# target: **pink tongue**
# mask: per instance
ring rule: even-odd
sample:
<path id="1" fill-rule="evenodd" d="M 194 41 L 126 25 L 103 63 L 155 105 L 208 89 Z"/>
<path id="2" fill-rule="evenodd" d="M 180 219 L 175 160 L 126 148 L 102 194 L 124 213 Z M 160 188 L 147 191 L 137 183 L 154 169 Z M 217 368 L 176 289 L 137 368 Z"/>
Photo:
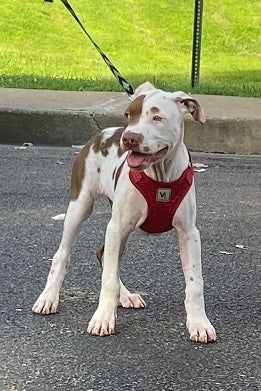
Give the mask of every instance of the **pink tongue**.
<path id="1" fill-rule="evenodd" d="M 144 154 L 136 152 L 130 151 L 129 152 L 127 156 L 127 162 L 129 166 L 129 167 L 133 168 L 141 166 L 144 161 L 146 160 L 147 156 Z"/>

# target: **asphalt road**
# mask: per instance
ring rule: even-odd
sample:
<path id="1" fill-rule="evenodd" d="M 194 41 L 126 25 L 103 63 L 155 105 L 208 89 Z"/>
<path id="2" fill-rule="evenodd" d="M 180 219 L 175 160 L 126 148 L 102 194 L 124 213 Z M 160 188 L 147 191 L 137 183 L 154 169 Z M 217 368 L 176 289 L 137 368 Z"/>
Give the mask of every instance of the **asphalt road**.
<path id="1" fill-rule="evenodd" d="M 193 154 L 193 160 L 208 165 L 205 172 L 196 173 L 198 208 L 198 226 L 201 232 L 206 307 L 208 315 L 216 327 L 218 338 L 217 343 L 205 345 L 190 342 L 184 326 L 184 283 L 178 253 L 177 241 L 174 231 L 160 236 L 142 237 L 134 234 L 129 243 L 122 269 L 122 276 L 128 287 L 144 292 L 148 307 L 144 310 L 119 310 L 117 335 L 104 338 L 92 337 L 86 334 L 86 326 L 97 304 L 101 273 L 94 256 L 95 248 L 103 239 L 104 230 L 109 217 L 109 207 L 104 200 L 97 202 L 92 218 L 84 226 L 73 252 L 71 267 L 62 290 L 59 314 L 43 317 L 31 313 L 31 307 L 44 285 L 52 257 L 59 243 L 63 223 L 53 221 L 51 217 L 66 210 L 71 162 L 76 149 L 63 148 L 32 147 L 25 150 L 17 150 L 12 146 L 2 146 L 0 150 L 0 255 L 0 391 L 80 390 L 85 391 L 154 391 L 183 391 L 260 390 L 260 214 L 260 169 L 261 157 Z"/>

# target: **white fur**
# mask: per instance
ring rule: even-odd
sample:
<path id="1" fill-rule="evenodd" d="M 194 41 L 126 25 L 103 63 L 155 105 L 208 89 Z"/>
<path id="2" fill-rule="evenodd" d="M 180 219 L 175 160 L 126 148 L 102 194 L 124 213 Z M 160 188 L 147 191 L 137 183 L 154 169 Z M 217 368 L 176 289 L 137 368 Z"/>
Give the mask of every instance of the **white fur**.
<path id="1" fill-rule="evenodd" d="M 113 171 L 125 160 L 126 153 L 119 157 L 117 153 L 117 147 L 113 144 L 107 156 L 103 156 L 101 152 L 90 151 L 85 162 L 85 174 L 79 196 L 76 200 L 71 200 L 65 218 L 62 240 L 58 250 L 53 259 L 52 265 L 45 288 L 33 307 L 33 311 L 40 314 L 47 314 L 56 312 L 59 300 L 59 292 L 69 264 L 71 248 L 75 237 L 82 223 L 92 212 L 93 201 L 99 194 L 106 194 L 113 202 L 111 219 L 106 230 L 101 292 L 98 307 L 91 320 L 87 330 L 90 334 L 104 336 L 115 332 L 117 313 L 117 307 L 119 303 L 125 307 L 141 308 L 146 305 L 140 295 L 130 293 L 119 278 L 119 262 L 127 239 L 131 231 L 140 226 L 146 218 L 147 212 L 147 204 L 143 197 L 131 183 L 128 176 L 129 167 L 125 162 L 117 184 L 116 191 L 114 191 Z M 145 98 L 143 102 L 142 112 L 138 122 L 129 124 L 125 129 L 122 138 L 129 132 L 142 135 L 143 140 L 140 146 L 141 152 L 144 148 L 150 153 L 154 153 L 168 146 L 167 154 L 158 161 L 152 164 L 145 164 L 144 169 L 147 175 L 156 180 L 169 182 L 176 180 L 187 167 L 189 160 L 188 153 L 183 141 L 183 118 L 185 113 L 190 112 L 198 122 L 204 122 L 204 115 L 198 103 L 182 92 L 170 93 L 155 89 L 149 82 L 139 86 L 135 93 L 134 98 L 144 94 Z M 174 216 L 173 223 L 178 235 L 182 265 L 185 277 L 186 289 L 185 305 L 187 316 L 187 326 L 191 340 L 198 342 L 216 341 L 215 330 L 205 314 L 201 265 L 201 251 L 200 236 L 196 226 L 196 207 L 194 183 L 181 203 Z M 150 109 L 157 106 L 162 121 L 154 121 Z M 117 128 L 110 128 L 103 131 L 104 140 L 110 137 Z M 121 145 L 124 146 L 121 138 Z"/>

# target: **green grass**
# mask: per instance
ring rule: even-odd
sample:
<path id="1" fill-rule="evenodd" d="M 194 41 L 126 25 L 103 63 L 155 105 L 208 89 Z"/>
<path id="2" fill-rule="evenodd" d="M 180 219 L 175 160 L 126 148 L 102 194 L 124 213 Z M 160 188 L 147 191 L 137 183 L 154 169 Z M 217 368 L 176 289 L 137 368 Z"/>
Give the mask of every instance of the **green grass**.
<path id="1" fill-rule="evenodd" d="M 260 24 L 261 4 L 259 0 L 209 0 L 204 2 L 204 14 L 201 61 L 200 87 L 192 91 L 190 83 L 192 30 L 193 22 L 194 0 L 103 0 L 70 0 L 71 4 L 89 32 L 122 74 L 134 87 L 148 79 L 159 87 L 173 90 L 182 89 L 186 91 L 214 94 L 252 96 L 260 96 L 261 83 L 260 78 L 261 71 L 260 44 L 261 31 Z M 97 52 L 63 5 L 59 0 L 49 3 L 39 0 L 4 0 L 0 4 L 0 86 L 5 87 L 59 89 L 70 90 L 122 90 Z"/>

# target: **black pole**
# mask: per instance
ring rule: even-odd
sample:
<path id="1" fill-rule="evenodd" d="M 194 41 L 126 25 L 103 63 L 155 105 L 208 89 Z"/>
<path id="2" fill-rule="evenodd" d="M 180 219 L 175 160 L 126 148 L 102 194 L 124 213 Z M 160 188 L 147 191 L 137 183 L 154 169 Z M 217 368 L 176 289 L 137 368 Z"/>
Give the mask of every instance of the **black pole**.
<path id="1" fill-rule="evenodd" d="M 194 21 L 193 39 L 192 58 L 191 80 L 191 84 L 192 88 L 199 86 L 200 64 L 201 41 L 202 28 L 202 24 L 203 4 L 203 0 L 195 0 Z"/>

